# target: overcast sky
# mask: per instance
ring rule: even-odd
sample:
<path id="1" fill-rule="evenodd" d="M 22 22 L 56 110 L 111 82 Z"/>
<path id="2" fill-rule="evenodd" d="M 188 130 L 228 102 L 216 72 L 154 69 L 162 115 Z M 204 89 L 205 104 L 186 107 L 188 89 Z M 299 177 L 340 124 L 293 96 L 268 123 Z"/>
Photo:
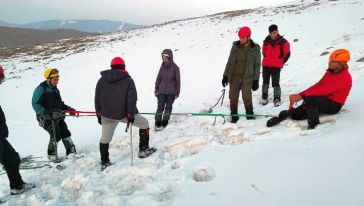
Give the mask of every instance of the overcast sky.
<path id="1" fill-rule="evenodd" d="M 37 21 L 56 19 L 104 19 L 120 21 L 125 21 L 131 23 L 146 25 L 154 24 L 174 20 L 190 17 L 195 17 L 218 12 L 273 5 L 284 2 L 288 2 L 290 0 L 0 0 L 0 20 L 12 23 L 27 23 Z"/>

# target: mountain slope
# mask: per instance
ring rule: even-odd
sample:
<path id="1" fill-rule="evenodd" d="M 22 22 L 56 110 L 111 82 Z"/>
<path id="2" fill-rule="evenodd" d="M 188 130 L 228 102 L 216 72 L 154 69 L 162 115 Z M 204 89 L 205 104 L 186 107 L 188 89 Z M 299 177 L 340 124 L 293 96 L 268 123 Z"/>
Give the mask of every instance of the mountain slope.
<path id="1" fill-rule="evenodd" d="M 40 54 L 37 61 L 29 56 L 5 59 L 1 63 L 6 69 L 6 75 L 10 78 L 0 88 L 0 103 L 6 115 L 10 133 L 9 140 L 22 156 L 30 155 L 45 156 L 49 135 L 37 125 L 30 103 L 33 90 L 43 79 L 42 74 L 45 67 L 57 67 L 61 73 L 59 87 L 64 101 L 79 110 L 92 111 L 95 86 L 102 70 L 109 68 L 110 60 L 116 56 L 122 56 L 126 62 L 126 68 L 134 79 L 138 90 L 138 107 L 140 112 L 153 112 L 156 108 L 156 99 L 154 95 L 154 83 L 161 61 L 160 53 L 166 48 L 174 50 L 174 59 L 181 69 L 182 81 L 181 95 L 174 104 L 174 112 L 197 112 L 204 111 L 215 104 L 220 95 L 222 75 L 232 43 L 238 38 L 236 32 L 240 26 L 248 25 L 253 29 L 252 39 L 261 44 L 268 32 L 267 27 L 273 23 L 278 24 L 280 31 L 291 43 L 292 55 L 281 74 L 282 99 L 285 103 L 276 109 L 271 102 L 266 106 L 259 105 L 261 90 L 253 92 L 253 100 L 256 114 L 275 114 L 288 107 L 288 95 L 301 91 L 319 80 L 327 68 L 328 56 L 320 54 L 340 48 L 346 48 L 351 51 L 350 71 L 354 82 L 348 101 L 339 114 L 323 117 L 317 129 L 308 131 L 306 122 L 288 120 L 273 128 L 265 128 L 267 118 L 261 117 L 254 121 L 239 120 L 238 124 L 223 123 L 223 119 L 218 117 L 215 126 L 211 117 L 172 116 L 170 125 L 162 132 L 153 132 L 154 117 L 147 116 L 151 126 L 151 145 L 158 149 L 156 154 L 146 159 L 135 159 L 135 166 L 130 167 L 130 151 L 129 134 L 124 133 L 125 125 L 120 124 L 111 143 L 110 158 L 114 165 L 100 173 L 98 143 L 102 131 L 95 117 L 66 118 L 78 151 L 86 156 L 75 161 L 67 160 L 63 163 L 68 168 L 61 170 L 45 168 L 22 172 L 25 180 L 36 182 L 37 188 L 19 197 L 9 199 L 9 205 L 197 205 L 354 205 L 361 205 L 363 201 L 364 179 L 362 124 L 362 92 L 364 88 L 364 64 L 355 60 L 363 57 L 364 39 L 363 15 L 364 1 L 349 0 L 344 1 L 295 2 L 284 6 L 232 12 L 181 21 L 97 37 L 97 43 L 80 52 L 67 55 L 55 54 L 47 60 Z M 0 192 L 3 196 L 9 192 L 7 178 L 0 178 Z M 223 105 L 214 109 L 215 113 L 229 113 L 229 104 L 227 96 Z M 134 151 L 137 151 L 138 131 L 133 129 Z M 59 154 L 64 157 L 64 147 L 59 143 Z M 240 101 L 239 112 L 243 113 L 243 105 Z M 198 182 L 204 179 L 208 182 Z"/>
<path id="2" fill-rule="evenodd" d="M 26 29 L 11 27 L 6 27 L 0 26 L 0 48 L 5 47 L 11 48 L 21 46 L 33 46 L 45 43 L 54 42 L 61 39 L 86 36 L 95 35 L 94 33 L 79 32 L 78 30 L 65 29 L 47 30 L 47 31 L 31 29 Z"/>

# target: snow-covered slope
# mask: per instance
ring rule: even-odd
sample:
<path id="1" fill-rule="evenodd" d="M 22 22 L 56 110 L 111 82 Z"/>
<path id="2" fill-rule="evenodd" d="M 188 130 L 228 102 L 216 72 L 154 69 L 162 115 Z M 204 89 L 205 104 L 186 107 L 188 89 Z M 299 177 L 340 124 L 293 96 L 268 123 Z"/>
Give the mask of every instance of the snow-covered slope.
<path id="1" fill-rule="evenodd" d="M 256 114 L 275 114 L 288 107 L 288 95 L 303 90 L 320 79 L 327 68 L 328 55 L 320 55 L 342 47 L 351 51 L 350 71 L 353 78 L 353 88 L 346 104 L 338 115 L 323 117 L 322 124 L 312 131 L 306 130 L 306 121 L 286 121 L 273 128 L 265 128 L 266 117 L 249 122 L 242 118 L 237 124 L 224 123 L 218 118 L 215 126 L 211 117 L 172 116 L 171 125 L 158 134 L 151 130 L 151 145 L 158 149 L 156 154 L 144 160 L 136 159 L 134 167 L 130 167 L 129 135 L 124 132 L 125 125 L 119 124 L 110 149 L 111 161 L 116 164 L 100 173 L 98 145 L 101 128 L 93 117 L 66 118 L 77 148 L 86 157 L 76 160 L 67 160 L 63 163 L 67 168 L 61 171 L 54 168 L 21 171 L 26 181 L 32 181 L 37 184 L 37 188 L 24 194 L 10 199 L 8 205 L 361 205 L 364 200 L 362 193 L 364 189 L 364 159 L 362 130 L 364 76 L 364 63 L 355 61 L 364 55 L 364 0 L 348 0 L 344 1 L 298 1 L 281 7 L 261 8 L 247 12 L 235 12 L 181 21 L 100 37 L 99 44 L 80 53 L 73 54 L 58 60 L 59 55 L 49 59 L 40 59 L 36 62 L 28 62 L 26 56 L 1 62 L 8 69 L 6 75 L 11 78 L 0 86 L 0 103 L 6 115 L 10 133 L 9 140 L 21 155 L 45 156 L 49 136 L 37 123 L 30 103 L 33 90 L 43 79 L 44 67 L 58 67 L 61 72 L 60 90 L 64 101 L 79 110 L 93 111 L 94 89 L 101 70 L 107 69 L 111 59 L 116 56 L 121 56 L 125 59 L 127 69 L 135 81 L 138 91 L 138 107 L 141 112 L 155 112 L 157 99 L 153 95 L 155 77 L 161 63 L 160 52 L 168 47 L 174 51 L 175 61 L 181 67 L 182 84 L 181 95 L 174 105 L 174 112 L 198 112 L 206 110 L 216 102 L 221 90 L 221 78 L 233 40 L 237 40 L 236 32 L 240 26 L 251 26 L 253 40 L 261 43 L 268 33 L 267 28 L 272 23 L 277 24 L 281 33 L 291 42 L 292 56 L 280 75 L 284 104 L 275 109 L 271 103 L 264 107 L 259 105 L 260 89 L 252 94 Z M 7 178 L 2 174 L 0 181 L 0 194 L 4 195 L 9 192 Z M 218 113 L 229 113 L 227 99 L 223 106 L 213 109 Z M 138 135 L 134 128 L 134 151 L 137 151 Z M 60 143 L 58 152 L 64 156 L 64 149 Z M 152 116 L 147 116 L 153 129 L 154 121 Z M 239 106 L 240 113 L 244 112 L 242 102 Z"/>

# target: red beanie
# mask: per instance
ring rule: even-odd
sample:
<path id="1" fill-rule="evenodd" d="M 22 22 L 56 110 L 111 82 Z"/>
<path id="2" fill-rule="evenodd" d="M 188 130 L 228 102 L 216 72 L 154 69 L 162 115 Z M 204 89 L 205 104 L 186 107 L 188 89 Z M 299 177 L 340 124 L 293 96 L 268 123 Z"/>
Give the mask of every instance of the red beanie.
<path id="1" fill-rule="evenodd" d="M 4 74 L 4 70 L 2 66 L 0 66 L 0 74 Z"/>
<path id="2" fill-rule="evenodd" d="M 250 37 L 251 35 L 251 31 L 249 27 L 243 27 L 241 28 L 240 29 L 238 35 L 240 38 L 246 37 Z"/>
<path id="3" fill-rule="evenodd" d="M 116 58 L 113 58 L 111 62 L 111 66 L 116 65 L 124 65 L 125 67 L 125 63 L 123 59 L 119 57 L 114 57 Z"/>

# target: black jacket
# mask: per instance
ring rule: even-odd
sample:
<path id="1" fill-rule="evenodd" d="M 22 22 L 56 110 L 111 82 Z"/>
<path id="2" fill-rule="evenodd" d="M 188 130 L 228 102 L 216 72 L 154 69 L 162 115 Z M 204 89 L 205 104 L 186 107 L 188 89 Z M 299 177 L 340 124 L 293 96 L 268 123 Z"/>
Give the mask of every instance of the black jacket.
<path id="1" fill-rule="evenodd" d="M 129 75 L 126 70 L 116 69 L 106 70 L 101 72 L 101 77 L 98 81 L 96 86 L 95 95 L 95 106 L 96 112 L 101 113 L 101 115 L 108 118 L 120 120 L 126 117 L 127 113 L 137 114 L 138 112 L 136 105 L 137 99 L 137 93 L 133 79 Z"/>
<path id="2" fill-rule="evenodd" d="M 0 105 L 0 139 L 2 139 L 7 138 L 9 134 L 7 124 L 6 126 L 6 121 L 4 113 Z"/>

